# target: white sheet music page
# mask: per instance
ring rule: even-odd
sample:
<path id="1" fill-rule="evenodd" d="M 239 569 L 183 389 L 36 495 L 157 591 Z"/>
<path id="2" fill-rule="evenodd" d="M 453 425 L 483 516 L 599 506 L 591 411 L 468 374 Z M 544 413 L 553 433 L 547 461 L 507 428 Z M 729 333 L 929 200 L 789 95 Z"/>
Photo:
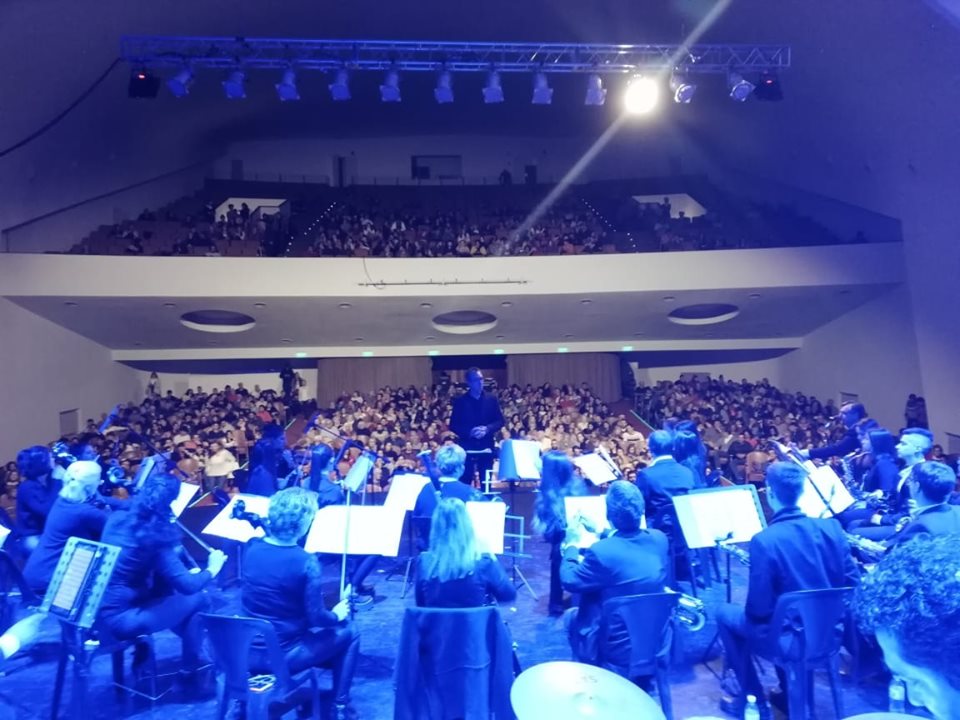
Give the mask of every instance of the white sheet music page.
<path id="1" fill-rule="evenodd" d="M 498 555 L 504 553 L 504 541 L 505 519 L 507 508 L 506 504 L 502 502 L 466 502 L 467 514 L 471 517 L 478 544 L 482 552 Z"/>
<path id="2" fill-rule="evenodd" d="M 263 537 L 265 534 L 262 528 L 255 528 L 246 520 L 232 518 L 233 509 L 240 500 L 244 502 L 246 511 L 263 517 L 267 517 L 269 506 L 269 498 L 257 495 L 238 494 L 232 498 L 229 504 L 220 511 L 217 515 L 203 530 L 203 534 L 212 535 L 240 542 L 247 542 L 254 537 Z"/>

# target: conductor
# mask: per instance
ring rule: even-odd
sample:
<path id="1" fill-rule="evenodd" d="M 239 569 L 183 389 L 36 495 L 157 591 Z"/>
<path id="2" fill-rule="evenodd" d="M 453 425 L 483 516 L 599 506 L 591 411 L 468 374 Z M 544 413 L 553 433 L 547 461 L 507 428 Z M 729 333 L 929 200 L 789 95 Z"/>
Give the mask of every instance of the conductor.
<path id="1" fill-rule="evenodd" d="M 470 367 L 466 373 L 468 392 L 454 400 L 450 425 L 452 431 L 457 434 L 459 443 L 466 452 L 465 470 L 460 480 L 472 485 L 476 474 L 482 483 L 493 464 L 495 437 L 504 424 L 502 412 L 497 398 L 485 392 L 483 386 L 484 376 L 477 367 Z"/>

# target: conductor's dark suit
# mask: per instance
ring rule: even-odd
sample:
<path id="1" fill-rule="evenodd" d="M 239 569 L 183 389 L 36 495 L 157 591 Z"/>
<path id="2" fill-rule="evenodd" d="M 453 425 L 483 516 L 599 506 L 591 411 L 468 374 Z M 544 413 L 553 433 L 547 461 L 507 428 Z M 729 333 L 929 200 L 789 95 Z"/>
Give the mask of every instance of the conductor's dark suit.
<path id="1" fill-rule="evenodd" d="M 668 540 L 662 532 L 655 530 L 638 530 L 634 532 L 618 532 L 597 542 L 585 551 L 581 562 L 578 547 L 567 547 L 560 568 L 560 580 L 565 590 L 581 594 L 580 603 L 569 625 L 571 646 L 577 661 L 593 663 L 597 660 L 596 636 L 599 628 L 603 601 L 611 597 L 662 592 L 667 583 L 668 565 Z"/>

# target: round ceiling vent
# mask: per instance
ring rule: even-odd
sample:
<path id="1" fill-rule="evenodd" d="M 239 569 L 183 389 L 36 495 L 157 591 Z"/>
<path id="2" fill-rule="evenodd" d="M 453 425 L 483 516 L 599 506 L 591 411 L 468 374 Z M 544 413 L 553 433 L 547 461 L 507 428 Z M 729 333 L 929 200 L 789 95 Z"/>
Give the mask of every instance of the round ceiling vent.
<path id="1" fill-rule="evenodd" d="M 181 324 L 188 328 L 202 332 L 215 333 L 235 333 L 242 332 L 252 329 L 256 323 L 255 318 L 242 313 L 223 310 L 199 310 L 182 314 L 180 318 Z"/>
<path id="2" fill-rule="evenodd" d="M 668 314 L 668 319 L 674 323 L 684 325 L 708 325 L 721 323 L 731 320 L 740 313 L 739 307 L 733 304 L 719 303 L 705 303 L 684 306 L 675 309 Z"/>
<path id="3" fill-rule="evenodd" d="M 497 324 L 498 320 L 495 315 L 481 311 L 463 310 L 448 312 L 435 316 L 432 320 L 432 324 L 435 329 L 443 333 L 461 335 L 478 334 L 493 329 Z"/>

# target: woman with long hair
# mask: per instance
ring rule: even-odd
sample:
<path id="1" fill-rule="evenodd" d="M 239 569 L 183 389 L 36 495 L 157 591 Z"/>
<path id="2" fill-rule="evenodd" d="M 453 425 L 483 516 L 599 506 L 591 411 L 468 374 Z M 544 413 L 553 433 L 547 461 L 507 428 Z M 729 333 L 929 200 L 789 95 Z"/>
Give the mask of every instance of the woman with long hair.
<path id="1" fill-rule="evenodd" d="M 564 609 L 563 590 L 560 582 L 559 571 L 562 558 L 560 546 L 565 536 L 567 528 L 564 497 L 586 494 L 586 489 L 574 472 L 574 465 L 570 458 L 562 451 L 550 450 L 542 456 L 540 491 L 536 502 L 533 524 L 535 530 L 551 545 L 549 613 L 553 615 L 561 615 Z"/>
<path id="2" fill-rule="evenodd" d="M 313 493 L 297 486 L 279 491 L 271 497 L 268 512 L 268 536 L 251 540 L 245 549 L 241 587 L 241 600 L 244 612 L 251 616 L 269 620 L 274 626 L 290 672 L 297 673 L 310 667 L 328 663 L 333 664 L 336 713 L 337 720 L 345 720 L 349 715 L 350 688 L 359 651 L 359 634 L 349 619 L 349 606 L 345 597 L 329 611 L 325 606 L 322 592 L 321 569 L 317 556 L 306 552 L 298 543 L 309 530 L 317 512 L 317 497 Z"/>
<path id="3" fill-rule="evenodd" d="M 187 568 L 179 552 L 182 547 L 182 532 L 174 522 L 171 504 L 178 496 L 181 481 L 169 474 L 157 474 L 150 478 L 133 499 L 128 510 L 113 512 L 103 531 L 102 542 L 121 547 L 121 551 L 103 599 L 98 618 L 102 627 L 115 638 L 124 640 L 170 628 L 181 637 L 183 650 L 183 671 L 189 671 L 199 665 L 200 634 L 195 615 L 207 607 L 207 598 L 202 592 L 220 571 L 226 560 L 226 554 L 216 549 L 210 553 L 206 569 L 194 573 Z M 135 663 L 147 659 L 139 651 Z"/>
<path id="4" fill-rule="evenodd" d="M 432 515 L 429 550 L 418 555 L 416 567 L 416 604 L 422 607 L 457 608 L 479 607 L 501 601 L 510 601 L 516 597 L 516 589 L 495 556 L 484 552 L 478 547 L 475 531 L 464 502 L 456 498 L 441 499 Z"/>
<path id="5" fill-rule="evenodd" d="M 673 455 L 675 460 L 689 469 L 693 472 L 697 488 L 706 487 L 706 462 L 707 450 L 699 435 L 696 422 L 688 419 L 677 423 L 675 427 Z"/>

